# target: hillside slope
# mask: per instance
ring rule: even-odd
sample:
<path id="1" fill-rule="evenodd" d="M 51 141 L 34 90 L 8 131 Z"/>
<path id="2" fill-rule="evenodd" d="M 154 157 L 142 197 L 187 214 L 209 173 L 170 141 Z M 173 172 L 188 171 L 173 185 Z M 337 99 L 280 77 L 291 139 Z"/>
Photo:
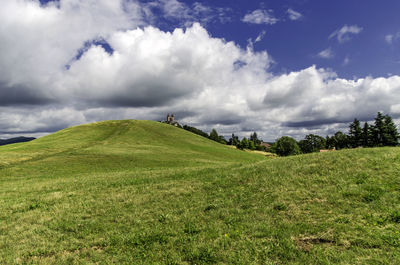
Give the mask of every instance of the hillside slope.
<path id="1" fill-rule="evenodd" d="M 107 121 L 77 126 L 65 129 L 53 134 L 37 139 L 31 142 L 0 147 L 0 167 L 9 167 L 23 162 L 36 169 L 43 172 L 51 172 L 63 170 L 68 164 L 68 171 L 81 173 L 85 172 L 125 170 L 186 167 L 200 166 L 206 164 L 242 162 L 260 160 L 262 157 L 230 148 L 181 129 L 165 124 L 152 121 L 125 120 L 121 121 Z"/>
<path id="2" fill-rule="evenodd" d="M 269 159 L 228 148 L 171 126 L 151 122 L 131 121 L 97 123 L 71 128 L 26 144 L 17 144 L 0 148 L 0 157 L 9 161 L 0 170 L 0 264 L 255 264 L 400 264 L 400 148 L 381 148 L 345 150 L 327 153 L 317 153 L 283 158 Z M 178 135 L 182 143 L 174 143 L 168 139 Z"/>

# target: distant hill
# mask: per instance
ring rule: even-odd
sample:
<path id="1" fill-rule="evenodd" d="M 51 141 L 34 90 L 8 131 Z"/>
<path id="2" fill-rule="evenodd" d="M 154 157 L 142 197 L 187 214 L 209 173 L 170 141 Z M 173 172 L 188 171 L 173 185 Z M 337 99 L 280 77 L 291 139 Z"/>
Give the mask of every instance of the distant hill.
<path id="1" fill-rule="evenodd" d="M 37 139 L 33 137 L 26 137 L 20 136 L 22 137 L 16 137 L 8 139 L 0 139 L 0 146 L 5 145 L 11 144 L 24 142 L 28 142 Z"/>

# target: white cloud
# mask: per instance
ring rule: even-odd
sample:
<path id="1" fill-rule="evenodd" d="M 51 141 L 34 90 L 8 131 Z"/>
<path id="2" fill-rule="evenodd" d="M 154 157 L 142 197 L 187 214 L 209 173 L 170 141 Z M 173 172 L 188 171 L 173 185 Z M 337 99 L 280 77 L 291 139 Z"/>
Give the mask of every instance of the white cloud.
<path id="1" fill-rule="evenodd" d="M 261 41 L 265 36 L 266 35 L 266 31 L 264 30 L 262 31 L 261 31 L 259 35 L 257 37 L 254 42 L 256 43 Z"/>
<path id="2" fill-rule="evenodd" d="M 330 59 L 334 57 L 334 54 L 331 48 L 328 48 L 318 53 L 318 57 L 325 59 Z"/>
<path id="3" fill-rule="evenodd" d="M 134 7 L 129 10 L 134 13 L 127 14 L 118 3 L 105 0 L 96 1 L 92 0 L 86 1 L 66 0 L 61 3 L 60 9 L 53 5 L 42 7 L 35 1 L 8 1 L 2 5 L 0 12 L 2 26 L 0 30 L 1 41 L 0 46 L 0 83 L 6 83 L 10 85 L 27 86 L 43 86 L 48 82 L 53 82 L 49 78 L 58 74 L 65 64 L 72 59 L 87 40 L 97 39 L 100 35 L 105 38 L 117 30 L 134 27 L 140 24 L 140 14 L 135 12 Z M 52 92 L 46 91 L 46 96 L 51 97 Z"/>
<path id="4" fill-rule="evenodd" d="M 342 28 L 338 29 L 332 33 L 329 37 L 329 39 L 336 37 L 339 43 L 343 43 L 350 40 L 351 39 L 350 35 L 354 35 L 358 34 L 362 32 L 363 28 L 356 25 L 348 26 L 349 25 L 344 25 Z"/>
<path id="5" fill-rule="evenodd" d="M 397 105 L 392 105 L 390 109 L 390 112 L 397 114 L 400 114 L 400 104 L 395 104 Z"/>
<path id="6" fill-rule="evenodd" d="M 394 35 L 390 34 L 389 34 L 385 36 L 385 40 L 388 44 L 392 44 L 393 43 Z"/>
<path id="7" fill-rule="evenodd" d="M 142 8 L 146 14 L 146 17 L 151 24 L 157 24 L 158 16 L 151 11 L 157 10 L 163 14 L 163 18 L 172 21 L 178 22 L 178 25 L 183 26 L 191 26 L 194 22 L 198 22 L 204 25 L 213 22 L 217 21 L 223 23 L 230 21 L 229 13 L 231 12 L 231 8 L 222 8 L 207 6 L 199 2 L 196 2 L 191 5 L 177 0 L 159 0 L 155 1 L 151 1 L 146 3 L 142 3 Z"/>
<path id="8" fill-rule="evenodd" d="M 107 119 L 123 119 L 130 118 L 160 120 L 167 113 L 175 113 L 180 122 L 208 130 L 214 127 L 222 134 L 238 133 L 245 136 L 251 131 L 256 131 L 267 141 L 285 134 L 300 137 L 307 133 L 318 133 L 324 135 L 347 126 L 343 124 L 355 118 L 370 119 L 380 110 L 397 115 L 400 101 L 400 76 L 385 78 L 366 78 L 353 80 L 339 79 L 334 72 L 313 66 L 300 71 L 279 75 L 272 74 L 269 69 L 271 59 L 267 52 L 255 52 L 251 49 L 242 49 L 234 43 L 210 36 L 206 29 L 198 24 L 171 32 L 166 32 L 151 26 L 137 29 L 137 25 L 142 25 L 143 7 L 129 1 L 132 6 L 128 9 L 107 1 L 92 1 L 64 0 L 59 9 L 54 6 L 41 7 L 36 1 L 7 1 L 0 11 L 0 69 L 0 135 L 11 135 L 15 133 L 28 135 L 54 131 L 72 125 Z M 90 44 L 79 59 L 73 59 L 79 50 L 88 41 L 102 37 L 114 50 L 110 55 L 101 45 Z"/>
<path id="9" fill-rule="evenodd" d="M 343 62 L 343 65 L 348 65 L 350 62 L 350 58 L 347 56 L 346 56 Z"/>
<path id="10" fill-rule="evenodd" d="M 356 117 L 363 120 L 374 116 L 376 111 L 381 110 L 386 112 L 390 112 L 390 106 L 397 104 L 397 96 L 390 97 L 400 92 L 400 76 L 395 76 L 388 78 L 367 78 L 355 80 L 349 80 L 337 78 L 334 73 L 321 69 L 311 67 L 304 70 L 277 77 L 275 80 L 266 84 L 267 90 L 264 102 L 270 108 L 276 108 L 277 112 L 271 114 L 278 120 L 285 121 L 288 125 L 296 127 L 297 126 L 329 124 L 339 121 L 348 121 Z"/>
<path id="11" fill-rule="evenodd" d="M 266 33 L 266 30 L 265 32 L 264 30 L 260 32 L 258 36 L 257 36 L 255 40 L 254 40 L 251 38 L 248 39 L 248 42 L 247 49 L 252 51 L 253 49 L 254 51 L 254 44 L 258 42 L 263 41 L 261 40 L 265 37 Z"/>
<path id="12" fill-rule="evenodd" d="M 393 44 L 393 42 L 399 39 L 400 39 L 400 32 L 398 32 L 394 34 L 389 34 L 385 36 L 385 40 L 388 44 L 392 45 L 390 44 Z"/>
<path id="13" fill-rule="evenodd" d="M 271 10 L 267 10 L 257 9 L 252 12 L 245 15 L 242 19 L 243 22 L 257 24 L 272 24 L 270 25 L 277 23 L 279 20 L 273 16 L 272 12 Z"/>
<path id="14" fill-rule="evenodd" d="M 259 67 L 264 68 L 269 64 L 268 56 L 242 50 L 232 43 L 227 43 L 220 39 L 214 39 L 209 36 L 206 30 L 197 23 L 185 31 L 178 29 L 171 33 L 166 33 L 152 27 L 123 32 L 117 32 L 108 39 L 109 43 L 115 50 L 113 55 L 109 55 L 104 49 L 98 46 L 94 46 L 85 53 L 80 60 L 73 63 L 63 79 L 62 87 L 68 87 L 75 97 L 90 102 L 101 102 L 105 104 L 131 106 L 150 106 L 168 104 L 181 99 L 197 95 L 206 87 L 211 87 L 223 82 L 225 78 L 232 81 L 243 75 L 251 75 L 253 70 L 260 71 Z M 234 70 L 235 61 L 241 61 L 249 71 Z"/>
<path id="15" fill-rule="evenodd" d="M 160 2 L 162 5 L 163 10 L 166 16 L 169 17 L 175 18 L 178 17 L 188 17 L 189 15 L 190 9 L 183 3 L 176 0 L 160 0 Z"/>
<path id="16" fill-rule="evenodd" d="M 303 15 L 302 14 L 298 12 L 293 10 L 294 9 L 289 8 L 287 11 L 287 13 L 289 17 L 289 19 L 294 21 L 297 20 L 302 19 L 303 17 Z"/>

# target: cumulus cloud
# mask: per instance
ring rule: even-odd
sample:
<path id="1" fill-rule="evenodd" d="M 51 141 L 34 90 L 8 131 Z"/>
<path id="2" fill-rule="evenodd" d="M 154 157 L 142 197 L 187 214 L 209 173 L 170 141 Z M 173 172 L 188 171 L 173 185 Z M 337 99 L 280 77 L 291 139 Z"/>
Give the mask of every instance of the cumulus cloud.
<path id="1" fill-rule="evenodd" d="M 17 134 L 36 135 L 50 132 L 73 125 L 107 119 L 140 119 L 163 120 L 166 113 L 174 113 L 181 123 L 192 125 L 208 131 L 213 127 L 223 134 L 238 133 L 243 136 L 255 130 L 266 140 L 274 140 L 277 136 L 286 135 L 301 137 L 308 133 L 328 134 L 347 126 L 345 123 L 357 117 L 365 120 L 373 118 L 378 110 L 400 116 L 398 104 L 400 98 L 400 76 L 385 78 L 366 78 L 354 80 L 339 79 L 334 72 L 313 66 L 299 71 L 275 76 L 269 69 L 272 61 L 267 51 L 256 52 L 250 47 L 244 49 L 232 42 L 212 37 L 204 27 L 197 23 L 189 27 L 166 32 L 152 26 L 145 26 L 147 7 L 131 1 L 122 2 L 63 0 L 59 7 L 55 5 L 42 6 L 36 1 L 7 1 L 0 11 L 0 65 L 3 69 L 0 73 L 0 136 Z"/>
<path id="2" fill-rule="evenodd" d="M 325 59 L 329 59 L 334 57 L 334 54 L 331 48 L 328 48 L 318 53 L 318 57 Z"/>
<path id="3" fill-rule="evenodd" d="M 363 120 L 371 119 L 378 109 L 388 113 L 390 112 L 390 107 L 395 104 L 400 87 L 400 76 L 395 76 L 388 78 L 366 78 L 355 80 L 349 80 L 337 78 L 335 73 L 322 69 L 318 69 L 314 66 L 304 70 L 280 76 L 271 81 L 266 84 L 266 94 L 264 100 L 265 105 L 278 110 L 285 109 L 281 113 L 277 112 L 275 117 L 279 120 L 284 121 L 290 126 L 299 126 L 306 127 L 312 125 L 321 125 L 339 122 L 347 122 L 356 117 Z"/>
<path id="4" fill-rule="evenodd" d="M 41 6 L 38 1 L 8 1 L 2 5 L 0 12 L 0 20 L 3 25 L 0 29 L 0 66 L 2 70 L 0 74 L 0 92 L 8 98 L 9 103 L 15 102 L 30 103 L 25 100 L 20 100 L 30 94 L 35 98 L 33 102 L 42 102 L 57 98 L 55 83 L 57 76 L 63 73 L 64 66 L 71 60 L 86 41 L 97 38 L 101 36 L 106 37 L 119 29 L 127 29 L 139 25 L 140 21 L 136 19 L 140 14 L 133 13 L 127 14 L 115 0 L 111 2 L 106 0 L 94 1 L 85 1 L 68 0 L 60 2 L 60 8 L 54 5 Z M 134 4 L 130 4 L 130 12 L 134 12 Z"/>
<path id="5" fill-rule="evenodd" d="M 295 21 L 295 20 L 299 20 L 303 18 L 303 15 L 301 13 L 294 10 L 290 8 L 287 11 L 287 12 L 289 19 Z"/>
<path id="6" fill-rule="evenodd" d="M 257 9 L 252 12 L 245 15 L 242 19 L 243 22 L 255 24 L 269 24 L 271 25 L 276 23 L 279 21 L 278 19 L 274 17 L 273 12 L 272 10 L 267 10 Z"/>
<path id="7" fill-rule="evenodd" d="M 344 25 L 342 28 L 338 29 L 332 33 L 329 37 L 329 39 L 334 38 L 336 37 L 338 42 L 341 43 L 351 40 L 351 35 L 356 35 L 362 32 L 363 28 L 356 25 L 350 25 L 352 26 Z"/>
<path id="8" fill-rule="evenodd" d="M 149 107 L 172 104 L 177 101 L 195 96 L 202 92 L 204 88 L 214 86 L 224 81 L 224 77 L 231 80 L 234 69 L 234 62 L 239 61 L 245 65 L 240 69 L 236 70 L 236 74 L 240 76 L 243 69 L 255 70 L 249 67 L 265 67 L 268 63 L 268 55 L 263 56 L 242 50 L 233 43 L 227 43 L 220 39 L 212 39 L 205 29 L 198 24 L 194 25 L 186 30 L 178 29 L 171 33 L 163 32 L 153 27 L 116 33 L 107 40 L 115 51 L 111 56 L 102 47 L 94 46 L 87 51 L 79 60 L 72 63 L 69 70 L 65 73 L 61 87 L 68 87 L 70 95 L 89 103 L 114 106 Z"/>

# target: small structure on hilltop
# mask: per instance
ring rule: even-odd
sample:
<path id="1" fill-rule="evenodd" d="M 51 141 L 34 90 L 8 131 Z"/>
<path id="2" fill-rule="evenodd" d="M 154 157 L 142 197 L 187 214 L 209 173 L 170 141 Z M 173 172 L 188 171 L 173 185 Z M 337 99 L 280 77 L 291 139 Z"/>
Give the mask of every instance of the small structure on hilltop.
<path id="1" fill-rule="evenodd" d="M 175 120 L 174 116 L 172 113 L 171 115 L 169 114 L 168 113 L 166 121 L 164 121 L 165 123 L 178 127 L 180 126 L 178 122 L 176 121 Z"/>
<path id="2" fill-rule="evenodd" d="M 320 152 L 322 153 L 323 152 L 327 152 L 336 151 L 336 149 L 334 146 L 333 149 L 321 149 Z"/>
<path id="3" fill-rule="evenodd" d="M 261 142 L 260 146 L 267 148 L 270 148 L 271 146 L 269 143 L 265 142 Z"/>

